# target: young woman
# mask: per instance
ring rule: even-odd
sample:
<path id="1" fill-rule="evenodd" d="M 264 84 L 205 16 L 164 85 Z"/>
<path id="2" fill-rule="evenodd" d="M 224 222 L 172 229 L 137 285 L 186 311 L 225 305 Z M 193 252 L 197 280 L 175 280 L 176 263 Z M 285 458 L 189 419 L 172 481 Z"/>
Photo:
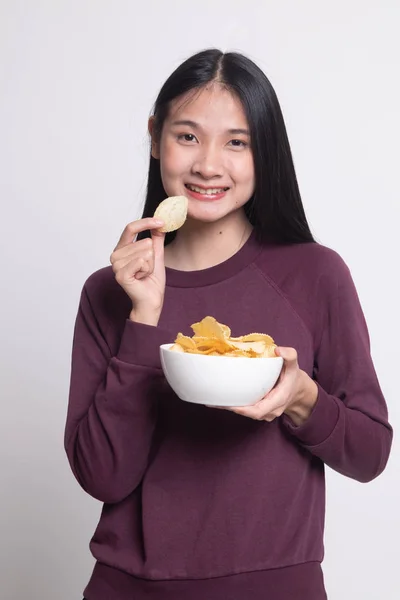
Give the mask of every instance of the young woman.
<path id="1" fill-rule="evenodd" d="M 324 464 L 363 483 L 380 475 L 388 460 L 392 437 L 386 406 L 371 359 L 367 327 L 348 268 L 336 253 L 314 241 L 305 217 L 283 119 L 276 95 L 267 78 L 253 62 L 239 54 L 208 50 L 191 57 L 172 74 L 161 89 L 150 122 L 151 152 L 147 197 L 142 219 L 127 225 L 111 257 L 111 265 L 91 275 L 83 288 L 74 337 L 71 384 L 65 444 L 72 471 L 85 491 L 105 504 L 90 547 L 97 562 L 84 594 L 88 600 L 245 600 L 321 600 L 326 597 L 322 574 L 324 515 Z M 230 326 L 235 336 L 254 331 L 268 333 L 276 340 L 285 366 L 276 388 L 253 407 L 222 410 L 186 403 L 177 398 L 167 384 L 160 366 L 159 345 L 173 341 L 179 331 L 191 335 L 190 325 L 208 315 Z M 162 223 L 151 217 L 165 196 L 186 195 L 189 202 L 187 222 L 175 235 L 159 233 Z"/>

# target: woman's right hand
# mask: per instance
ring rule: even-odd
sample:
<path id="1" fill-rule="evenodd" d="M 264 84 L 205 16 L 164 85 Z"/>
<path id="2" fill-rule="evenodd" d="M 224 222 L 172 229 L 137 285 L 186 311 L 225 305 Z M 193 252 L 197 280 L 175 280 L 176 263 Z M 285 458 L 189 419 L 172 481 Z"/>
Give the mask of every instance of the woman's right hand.
<path id="1" fill-rule="evenodd" d="M 132 302 L 131 320 L 151 325 L 157 325 L 163 305 L 166 281 L 164 259 L 164 246 L 165 234 L 157 230 L 164 225 L 162 221 L 152 218 L 145 218 L 130 223 L 124 230 L 119 241 L 110 258 L 116 280 L 128 295 Z M 146 238 L 135 242 L 137 234 L 147 230 L 151 230 L 151 238 Z"/>

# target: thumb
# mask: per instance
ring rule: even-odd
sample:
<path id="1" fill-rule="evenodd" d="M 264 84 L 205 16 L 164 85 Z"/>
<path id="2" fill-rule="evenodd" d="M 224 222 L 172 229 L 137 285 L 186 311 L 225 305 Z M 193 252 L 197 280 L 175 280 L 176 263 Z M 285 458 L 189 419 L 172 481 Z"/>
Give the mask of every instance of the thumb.
<path id="1" fill-rule="evenodd" d="M 159 269 L 164 269 L 164 253 L 165 233 L 161 232 L 157 230 L 153 230 L 151 233 L 153 243 L 154 257 L 154 270 L 159 273 Z"/>
<path id="2" fill-rule="evenodd" d="M 275 354 L 278 356 L 282 357 L 285 362 L 288 366 L 293 364 L 293 366 L 297 365 L 298 356 L 296 351 L 294 348 L 277 346 L 275 349 Z"/>

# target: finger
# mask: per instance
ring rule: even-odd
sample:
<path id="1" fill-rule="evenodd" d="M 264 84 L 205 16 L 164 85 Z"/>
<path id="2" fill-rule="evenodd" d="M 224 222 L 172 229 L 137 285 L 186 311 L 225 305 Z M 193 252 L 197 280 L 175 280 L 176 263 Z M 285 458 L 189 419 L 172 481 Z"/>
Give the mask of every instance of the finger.
<path id="1" fill-rule="evenodd" d="M 136 280 L 140 280 L 144 279 L 149 276 L 152 272 L 150 265 L 147 264 L 135 274 L 135 278 Z"/>
<path id="2" fill-rule="evenodd" d="M 152 230 L 153 251 L 154 255 L 154 272 L 156 276 L 161 274 L 161 272 L 165 270 L 164 256 L 165 233 L 156 230 Z"/>
<path id="3" fill-rule="evenodd" d="M 114 272 L 115 275 L 119 272 L 127 265 L 131 262 L 132 258 L 132 257 L 129 256 L 121 259 L 112 263 L 112 268 Z"/>
<path id="4" fill-rule="evenodd" d="M 141 279 L 148 276 L 150 273 L 150 266 L 148 261 L 146 260 L 145 259 L 140 268 L 140 269 L 135 271 L 134 277 L 136 280 Z M 141 259 L 138 259 L 138 262 L 141 262 Z M 129 270 L 129 265 L 127 267 Z"/>
<path id="5" fill-rule="evenodd" d="M 248 406 L 244 407 L 232 407 L 231 411 L 236 413 L 236 414 L 250 418 L 254 420 L 263 420 L 267 413 L 266 412 L 261 410 L 257 407 L 253 406 L 249 407 Z"/>
<path id="6" fill-rule="evenodd" d="M 277 356 L 281 356 L 285 362 L 285 366 L 290 368 L 297 367 L 298 361 L 298 356 L 297 352 L 294 348 L 286 347 L 282 347 L 280 346 L 275 348 L 275 352 Z"/>
<path id="7" fill-rule="evenodd" d="M 259 413 L 255 411 L 250 410 L 246 407 L 240 408 L 235 407 L 230 409 L 233 412 L 237 414 L 254 420 L 271 422 L 283 413 L 279 411 L 271 413 Z"/>
<path id="8" fill-rule="evenodd" d="M 133 280 L 136 279 L 137 274 L 141 272 L 147 274 L 148 272 L 148 263 L 144 258 L 140 257 L 130 261 L 129 263 L 116 273 L 115 277 L 118 283 L 121 285 L 128 283 L 132 283 Z"/>
<path id="9" fill-rule="evenodd" d="M 155 230 L 160 227 L 164 224 L 162 220 L 151 218 L 145 218 L 129 223 L 125 228 L 115 249 L 116 250 L 134 241 L 139 233 L 149 230 L 151 231 Z"/>
<path id="10" fill-rule="evenodd" d="M 111 264 L 112 264 L 121 259 L 134 255 L 134 254 L 153 247 L 153 244 L 151 238 L 147 238 L 137 241 L 131 243 L 114 250 L 110 256 L 110 260 Z"/>
<path id="11" fill-rule="evenodd" d="M 154 254 L 153 249 L 154 248 L 150 247 L 144 250 L 136 251 L 132 254 L 126 256 L 112 263 L 112 267 L 115 274 L 117 273 L 127 265 L 133 261 L 140 259 L 144 259 L 149 265 L 149 271 L 153 273 L 154 265 Z"/>
<path id="12" fill-rule="evenodd" d="M 262 420 L 271 421 L 279 416 L 283 413 L 285 404 L 282 399 L 281 394 L 272 400 L 270 393 L 268 395 L 255 404 L 250 406 L 236 407 L 232 408 L 233 412 L 256 420 Z"/>
<path id="13" fill-rule="evenodd" d="M 146 261 L 146 265 L 145 269 L 141 269 L 135 276 L 135 278 L 139 280 L 144 278 L 150 275 L 154 272 L 154 255 L 152 251 L 145 257 Z"/>

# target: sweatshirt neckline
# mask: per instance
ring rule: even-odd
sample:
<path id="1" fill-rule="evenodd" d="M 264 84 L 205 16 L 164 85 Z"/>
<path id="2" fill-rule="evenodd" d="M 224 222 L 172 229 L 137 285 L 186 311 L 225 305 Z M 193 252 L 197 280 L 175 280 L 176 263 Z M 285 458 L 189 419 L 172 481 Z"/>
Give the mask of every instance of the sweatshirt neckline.
<path id="1" fill-rule="evenodd" d="M 226 260 L 212 267 L 200 270 L 190 271 L 185 271 L 177 270 L 167 267 L 166 270 L 166 284 L 170 287 L 200 287 L 214 284 L 232 277 L 252 263 L 262 250 L 262 245 L 257 241 L 255 230 L 253 230 L 244 245 L 232 256 Z"/>

